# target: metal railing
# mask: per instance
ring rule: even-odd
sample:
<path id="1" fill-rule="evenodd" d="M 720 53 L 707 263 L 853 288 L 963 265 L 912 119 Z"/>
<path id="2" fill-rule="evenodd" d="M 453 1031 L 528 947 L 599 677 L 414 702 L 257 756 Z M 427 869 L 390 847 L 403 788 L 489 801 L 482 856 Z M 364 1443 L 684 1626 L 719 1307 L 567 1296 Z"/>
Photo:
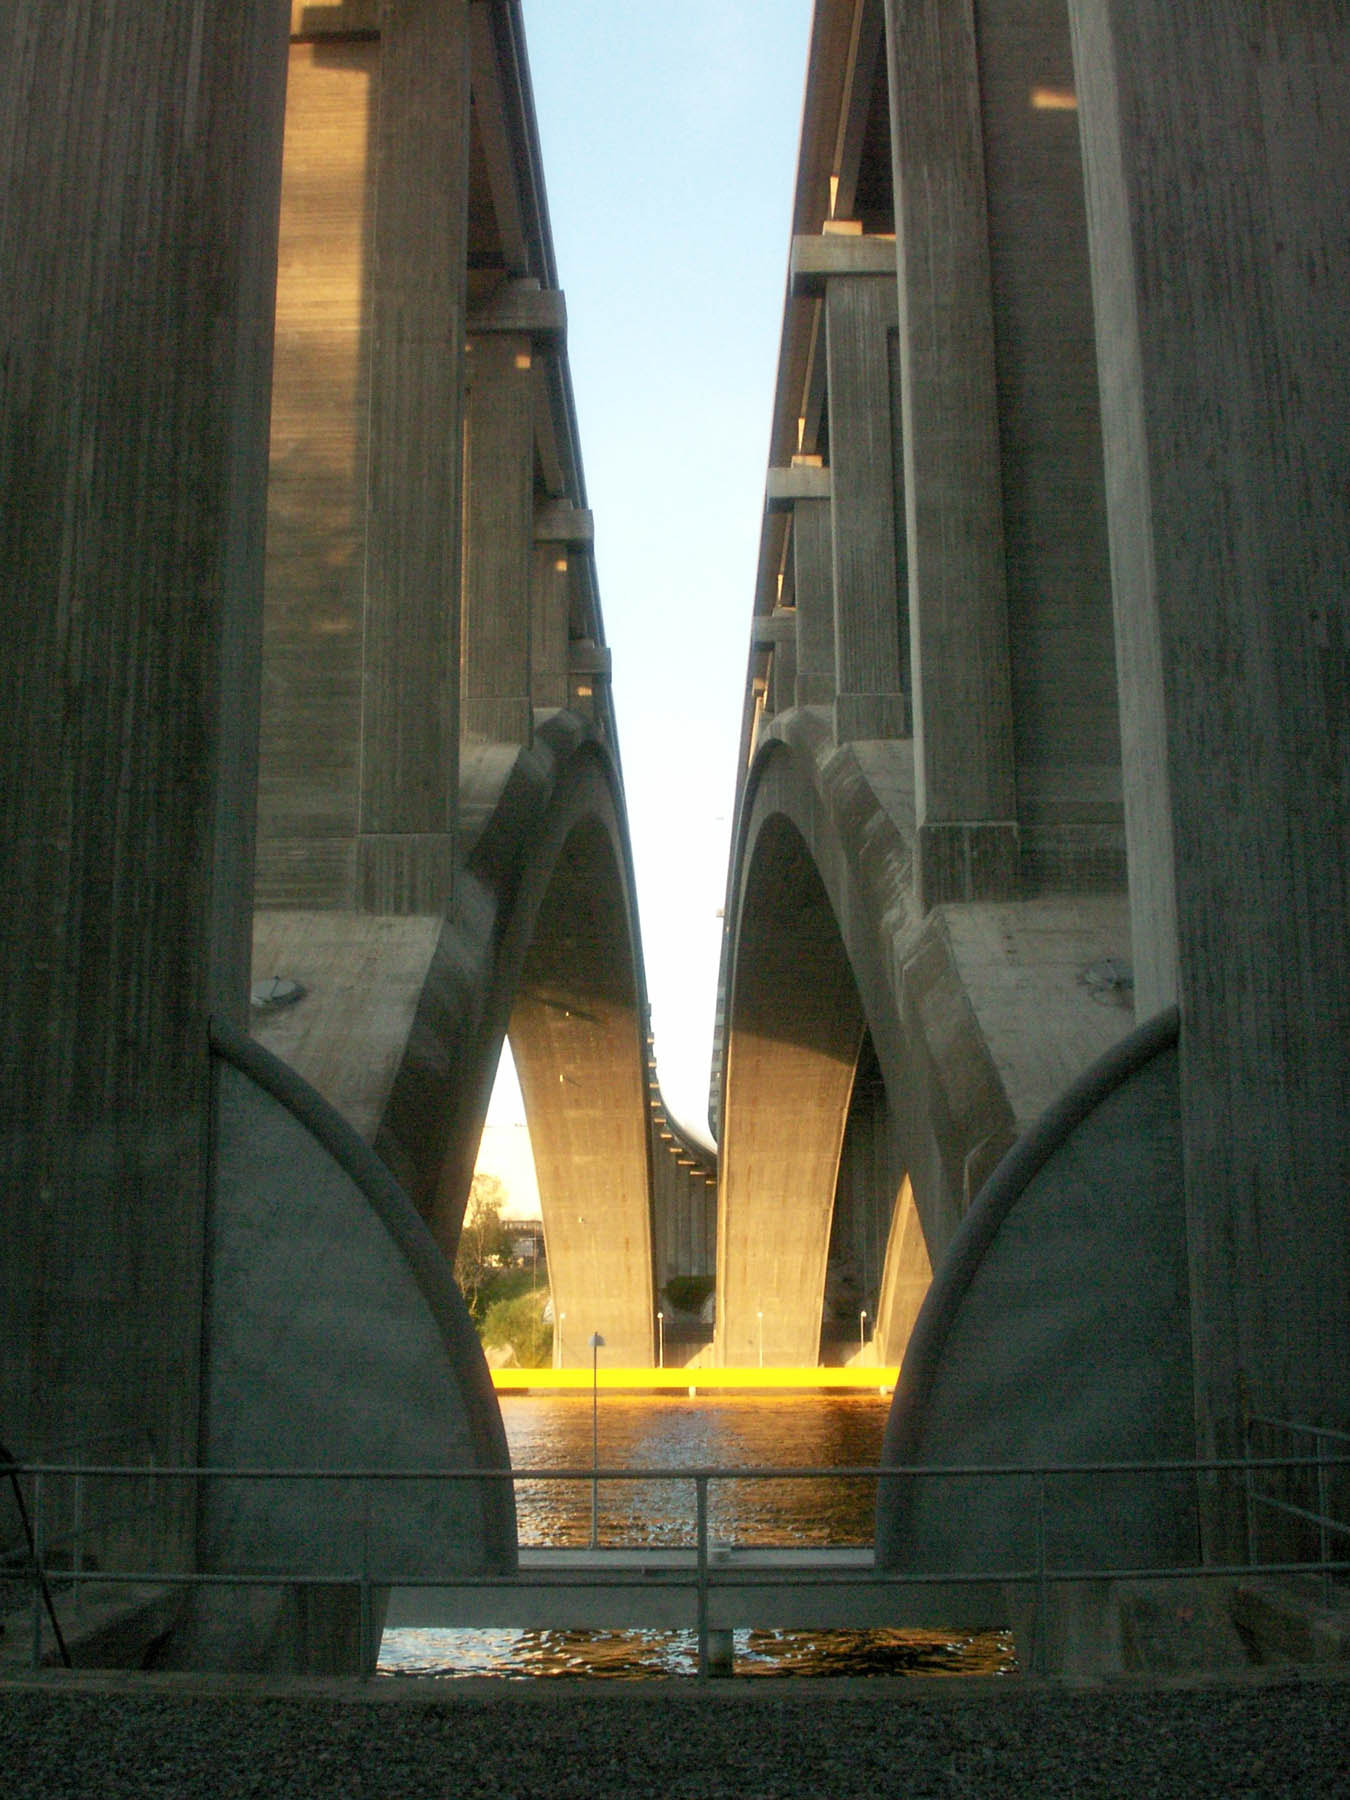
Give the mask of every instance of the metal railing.
<path id="1" fill-rule="evenodd" d="M 1261 1514 L 1272 1514 L 1317 1534 L 1317 1564 L 1320 1571 L 1323 1605 L 1332 1604 L 1331 1545 L 1333 1537 L 1350 1540 L 1350 1524 L 1335 1514 L 1330 1490 L 1333 1470 L 1346 1467 L 1350 1446 L 1350 1432 L 1319 1425 L 1252 1413 L 1244 1423 L 1244 1497 L 1249 1555 L 1257 1556 Z M 1261 1435 L 1312 1442 L 1311 1458 L 1285 1459 L 1273 1465 L 1286 1476 L 1285 1493 L 1260 1492 L 1255 1477 L 1270 1461 L 1255 1454 L 1256 1441 Z M 1296 1475 L 1302 1469 L 1311 1477 L 1312 1495 L 1304 1498 L 1290 1497 L 1299 1492 Z"/>
<path id="2" fill-rule="evenodd" d="M 60 1587 L 71 1572 L 45 1569 L 42 1556 L 44 1510 L 51 1483 L 95 1479 L 191 1483 L 283 1483 L 357 1486 L 364 1497 L 359 1510 L 361 1553 L 351 1569 L 318 1575 L 299 1570 L 244 1570 L 221 1573 L 170 1568 L 100 1569 L 99 1586 L 168 1586 L 192 1589 L 349 1589 L 359 1594 L 361 1671 L 373 1675 L 378 1651 L 374 1628 L 377 1594 L 392 1588 L 528 1589 L 539 1580 L 528 1572 L 466 1573 L 450 1564 L 433 1574 L 410 1576 L 382 1562 L 370 1543 L 370 1490 L 387 1484 L 534 1483 L 688 1483 L 694 1490 L 692 1564 L 662 1569 L 655 1584 L 651 1571 L 587 1565 L 588 1588 L 658 1586 L 694 1591 L 700 1678 L 709 1670 L 709 1597 L 715 1590 L 763 1585 L 764 1577 L 715 1559 L 710 1534 L 709 1491 L 718 1483 L 769 1481 L 1007 1481 L 1032 1494 L 1030 1558 L 1001 1567 L 924 1572 L 883 1569 L 833 1571 L 826 1565 L 775 1568 L 773 1579 L 784 1588 L 869 1585 L 902 1594 L 913 1589 L 1019 1588 L 1035 1595 L 1033 1662 L 1044 1674 L 1051 1589 L 1058 1585 L 1096 1581 L 1236 1579 L 1253 1575 L 1320 1575 L 1328 1597 L 1333 1577 L 1350 1575 L 1350 1556 L 1332 1557 L 1332 1538 L 1350 1538 L 1350 1521 L 1258 1489 L 1262 1476 L 1307 1471 L 1325 1503 L 1332 1471 L 1350 1469 L 1350 1434 L 1293 1425 L 1318 1437 L 1314 1454 L 1211 1459 L 1033 1464 L 894 1466 L 601 1467 L 506 1469 L 299 1469 L 16 1463 L 11 1473 L 25 1480 L 34 1524 L 32 1661 L 35 1667 L 42 1657 L 42 1587 L 49 1574 Z M 1249 1537 L 1246 1557 L 1239 1561 L 1118 1564 L 1057 1562 L 1050 1553 L 1056 1513 L 1050 1489 L 1058 1480 L 1087 1478 L 1163 1478 L 1173 1481 L 1231 1480 L 1247 1498 L 1249 1529 L 1262 1506 L 1293 1517 L 1318 1531 L 1317 1553 L 1259 1559 L 1254 1535 Z M 1330 1453 L 1332 1441 L 1348 1448 Z"/>

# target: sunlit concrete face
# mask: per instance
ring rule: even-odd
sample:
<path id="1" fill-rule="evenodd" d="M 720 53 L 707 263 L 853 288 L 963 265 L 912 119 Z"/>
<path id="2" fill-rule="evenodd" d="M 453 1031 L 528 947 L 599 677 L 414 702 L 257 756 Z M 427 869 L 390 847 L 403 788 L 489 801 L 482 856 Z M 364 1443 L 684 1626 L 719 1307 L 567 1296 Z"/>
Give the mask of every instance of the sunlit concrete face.
<path id="1" fill-rule="evenodd" d="M 837 1169 L 862 1031 L 862 1014 L 840 933 L 823 886 L 796 828 L 778 816 L 759 833 L 740 911 L 728 1043 L 720 1192 L 716 1359 L 723 1364 L 815 1364 L 819 1357 L 821 1308 Z"/>
<path id="2" fill-rule="evenodd" d="M 601 1366 L 645 1366 L 653 1362 L 655 1330 L 645 1074 L 633 938 L 624 886 L 610 835 L 599 820 L 583 820 L 568 836 L 537 916 L 511 1016 L 510 1038 L 529 1123 L 544 1220 L 555 1320 L 555 1361 L 561 1366 L 591 1361 L 590 1337 L 602 1336 Z"/>

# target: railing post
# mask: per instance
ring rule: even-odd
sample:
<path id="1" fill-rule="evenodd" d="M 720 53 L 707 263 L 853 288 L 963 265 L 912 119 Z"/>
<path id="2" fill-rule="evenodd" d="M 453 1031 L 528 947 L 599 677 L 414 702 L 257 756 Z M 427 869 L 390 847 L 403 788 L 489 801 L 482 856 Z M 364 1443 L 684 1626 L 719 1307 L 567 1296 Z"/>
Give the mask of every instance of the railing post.
<path id="1" fill-rule="evenodd" d="M 370 1573 L 370 1482 L 364 1480 L 361 1484 L 362 1500 L 362 1545 L 359 1605 L 359 1627 L 358 1657 L 360 1677 L 364 1680 L 373 1676 L 378 1653 L 377 1647 L 373 1645 L 373 1612 Z"/>
<path id="2" fill-rule="evenodd" d="M 1256 1511 L 1252 1469 L 1252 1422 L 1249 1414 L 1243 1421 L 1243 1479 L 1249 1566 L 1254 1566 L 1258 1559 L 1256 1535 Z"/>
<path id="3" fill-rule="evenodd" d="M 72 1506 L 72 1544 L 71 1559 L 72 1597 L 77 1610 L 81 1608 L 84 1513 L 84 1474 L 81 1468 L 74 1477 L 74 1490 Z M 108 1563 L 106 1542 L 102 1547 L 103 1565 Z"/>
<path id="4" fill-rule="evenodd" d="M 38 1471 L 33 1473 L 33 1516 L 32 1535 L 33 1583 L 31 1665 L 35 1670 L 42 1665 L 42 1631 L 45 1545 L 44 1486 L 42 1474 Z"/>
<path id="5" fill-rule="evenodd" d="M 1037 1620 L 1034 1661 L 1037 1675 L 1046 1676 L 1049 1668 L 1048 1641 L 1050 1622 L 1048 1599 L 1046 1540 L 1045 1472 L 1042 1468 L 1037 1474 L 1036 1541 L 1037 1575 Z"/>
<path id="6" fill-rule="evenodd" d="M 708 1561 L 708 1533 L 707 1475 L 697 1473 L 694 1478 L 696 1489 L 696 1552 L 698 1656 L 697 1679 L 704 1682 L 708 1677 L 709 1646 L 708 1641 L 708 1604 L 707 1583 Z"/>
<path id="7" fill-rule="evenodd" d="M 1321 1564 L 1321 1581 L 1323 1606 L 1329 1609 L 1332 1604 L 1332 1581 L 1329 1567 L 1330 1553 L 1328 1522 L 1328 1505 L 1324 1441 L 1324 1434 L 1320 1428 L 1313 1427 L 1317 1469 L 1317 1507 L 1319 1523 L 1319 1552 Z"/>

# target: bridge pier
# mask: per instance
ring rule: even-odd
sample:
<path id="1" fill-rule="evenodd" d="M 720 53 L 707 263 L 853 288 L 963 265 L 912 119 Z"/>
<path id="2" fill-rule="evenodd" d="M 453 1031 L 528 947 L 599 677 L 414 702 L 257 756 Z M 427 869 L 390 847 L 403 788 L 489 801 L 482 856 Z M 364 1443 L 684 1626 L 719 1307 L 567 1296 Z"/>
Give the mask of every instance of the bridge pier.
<path id="1" fill-rule="evenodd" d="M 1350 434 L 1343 399 L 1350 382 L 1350 332 L 1341 298 L 1350 282 L 1341 167 L 1350 120 L 1345 8 L 1307 2 L 1284 9 L 1278 27 L 1258 4 L 1178 10 L 1156 1 L 1073 0 L 1074 49 L 1082 98 L 1120 672 L 1133 940 L 1140 1007 L 1179 1003 L 1183 1027 L 1180 1092 L 1197 1418 L 1202 1452 L 1233 1453 L 1245 1409 L 1350 1425 L 1350 1246 L 1345 1205 L 1350 1139 L 1346 996 L 1350 991 L 1350 738 L 1345 671 L 1350 634 Z M 1231 1515 L 1210 1520 L 1213 1550 L 1230 1550 L 1241 1525 Z"/>

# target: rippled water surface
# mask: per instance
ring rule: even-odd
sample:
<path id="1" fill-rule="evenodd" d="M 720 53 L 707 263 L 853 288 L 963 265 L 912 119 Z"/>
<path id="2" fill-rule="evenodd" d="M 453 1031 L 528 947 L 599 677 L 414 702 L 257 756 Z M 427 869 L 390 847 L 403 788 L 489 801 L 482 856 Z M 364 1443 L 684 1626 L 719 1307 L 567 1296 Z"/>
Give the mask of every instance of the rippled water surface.
<path id="1" fill-rule="evenodd" d="M 848 1467 L 878 1462 L 889 1400 L 879 1395 L 626 1396 L 601 1393 L 597 1413 L 599 1466 L 638 1468 Z M 408 1629 L 386 1631 L 381 1650 L 380 1672 L 391 1675 L 596 1675 L 627 1678 L 695 1672 L 697 1651 L 693 1632 L 450 1631 Z M 967 1635 L 917 1629 L 900 1631 L 735 1632 L 736 1674 L 951 1674 L 1004 1672 L 1013 1666 L 1010 1640 L 1002 1633 Z M 741 1546 L 837 1547 L 869 1544 L 873 1533 L 874 1480 L 722 1479 L 709 1484 L 710 1541 Z M 649 1482 L 600 1482 L 597 1495 L 597 1536 L 601 1546 L 692 1546 L 695 1541 L 694 1482 L 666 1478 Z M 589 1468 L 592 1463 L 592 1408 L 590 1395 L 501 1396 L 512 1461 L 516 1469 Z M 583 1546 L 590 1542 L 592 1491 L 589 1479 L 576 1483 L 522 1481 L 516 1485 L 521 1546 Z"/>

